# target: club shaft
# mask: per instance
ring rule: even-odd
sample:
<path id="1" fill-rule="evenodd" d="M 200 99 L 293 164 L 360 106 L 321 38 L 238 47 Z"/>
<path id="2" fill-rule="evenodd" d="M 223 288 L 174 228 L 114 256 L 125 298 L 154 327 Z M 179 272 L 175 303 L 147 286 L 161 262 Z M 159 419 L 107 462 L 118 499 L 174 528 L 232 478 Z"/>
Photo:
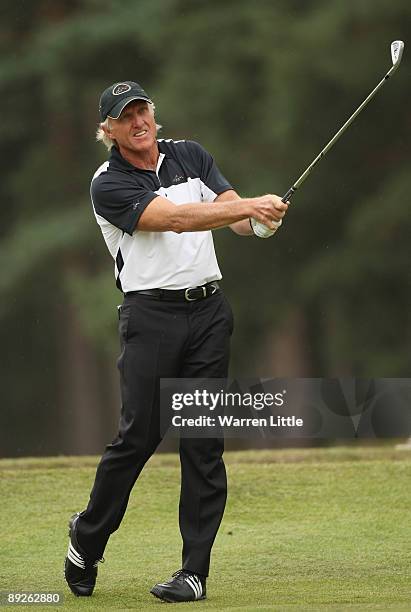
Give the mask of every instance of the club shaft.
<path id="1" fill-rule="evenodd" d="M 286 193 L 282 199 L 283 203 L 289 201 L 295 192 L 305 180 L 315 166 L 326 154 L 329 151 L 358 115 L 375 95 L 398 66 L 394 64 L 384 77 L 355 111 L 322 150 L 306 169 L 303 173 Z"/>

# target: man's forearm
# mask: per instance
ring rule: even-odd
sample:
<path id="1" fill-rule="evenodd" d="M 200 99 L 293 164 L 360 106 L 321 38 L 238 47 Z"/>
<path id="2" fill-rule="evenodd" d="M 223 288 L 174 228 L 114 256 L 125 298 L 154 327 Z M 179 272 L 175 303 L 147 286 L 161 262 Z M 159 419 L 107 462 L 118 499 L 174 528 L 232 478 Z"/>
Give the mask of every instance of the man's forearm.
<path id="1" fill-rule="evenodd" d="M 230 224 L 230 229 L 236 233 L 238 235 L 243 236 L 247 236 L 254 235 L 254 233 L 251 227 L 250 220 L 249 218 Z"/>
<path id="2" fill-rule="evenodd" d="M 254 235 L 250 223 L 249 218 L 247 218 L 230 224 L 230 229 L 239 235 L 246 236 Z M 240 201 L 241 197 L 233 190 L 229 190 L 218 195 L 215 201 L 218 202 L 233 200 Z"/>
<path id="3" fill-rule="evenodd" d="M 247 224 L 251 209 L 251 199 L 243 199 L 230 201 L 196 204 L 198 203 L 189 203 L 176 206 L 172 220 L 173 229 L 178 233 L 190 231 L 202 231 L 215 229 L 227 226 L 237 222 L 247 219 Z"/>
<path id="4" fill-rule="evenodd" d="M 160 196 L 153 199 L 142 213 L 137 225 L 137 231 L 172 231 L 178 233 L 194 231 L 205 231 L 227 226 L 240 225 L 240 231 L 249 231 L 241 226 L 247 224 L 249 216 L 255 218 L 260 222 L 270 227 L 275 222 L 284 216 L 287 205 L 281 202 L 280 197 L 270 194 L 254 198 L 237 198 L 235 193 L 233 199 L 228 199 L 228 193 L 224 193 L 225 198 L 219 196 L 213 203 L 198 203 L 176 204 Z"/>

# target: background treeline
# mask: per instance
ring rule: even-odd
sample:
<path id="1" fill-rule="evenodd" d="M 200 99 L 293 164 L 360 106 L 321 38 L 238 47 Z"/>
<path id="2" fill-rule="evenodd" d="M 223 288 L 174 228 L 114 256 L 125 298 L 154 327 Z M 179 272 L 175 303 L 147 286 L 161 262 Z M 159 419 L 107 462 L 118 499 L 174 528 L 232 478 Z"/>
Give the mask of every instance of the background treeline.
<path id="1" fill-rule="evenodd" d="M 406 41 L 411 27 L 411 5 L 408 0 L 284 0 L 251 2 L 239 0 L 2 0 L 0 34 L 1 166 L 0 249 L 1 387 L 0 455 L 78 453 L 98 453 L 115 434 L 118 408 L 116 304 L 122 299 L 113 282 L 113 265 L 93 216 L 89 198 L 89 178 L 107 154 L 94 140 L 99 92 L 112 82 L 129 79 L 140 81 L 156 103 L 162 137 L 196 139 L 212 152 L 223 172 L 241 194 L 283 193 L 390 66 L 389 45 L 397 37 Z M 214 234 L 227 294 L 233 305 L 237 321 L 231 372 L 235 376 L 306 376 L 409 377 L 411 360 L 410 257 L 411 214 L 410 199 L 410 63 L 406 47 L 402 67 L 297 194 L 283 227 L 272 240 L 244 239 L 222 229 Z"/>

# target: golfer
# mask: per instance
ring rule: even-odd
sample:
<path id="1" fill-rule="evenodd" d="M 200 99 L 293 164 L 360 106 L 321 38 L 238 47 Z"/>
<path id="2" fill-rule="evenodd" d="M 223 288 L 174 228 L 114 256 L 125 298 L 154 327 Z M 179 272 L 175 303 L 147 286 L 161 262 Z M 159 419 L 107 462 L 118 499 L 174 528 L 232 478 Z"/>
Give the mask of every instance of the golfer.
<path id="1" fill-rule="evenodd" d="M 96 171 L 91 184 L 91 196 L 95 216 L 114 261 L 116 285 L 125 297 L 119 309 L 121 352 L 118 362 L 122 403 L 117 437 L 107 446 L 99 464 L 87 509 L 72 516 L 69 525 L 69 546 L 65 564 L 65 577 L 72 592 L 79 596 L 91 596 L 96 582 L 97 570 L 110 535 L 117 530 L 125 513 L 130 493 L 142 469 L 160 442 L 159 381 L 161 377 L 224 378 L 228 372 L 230 336 L 233 330 L 232 311 L 219 285 L 221 274 L 215 254 L 211 230 L 227 226 L 240 235 L 253 235 L 252 223 L 258 235 L 273 235 L 288 207 L 275 195 L 241 199 L 220 172 L 210 154 L 196 142 L 158 139 L 153 102 L 138 83 L 127 81 L 108 86 L 100 98 L 100 123 L 96 137 L 109 148 L 110 158 Z M 177 602 L 205 599 L 212 546 L 224 512 L 227 488 L 222 439 L 184 439 L 180 439 L 181 483 L 179 522 L 183 544 L 181 567 L 168 581 L 154 585 L 150 593 L 163 600 Z"/>

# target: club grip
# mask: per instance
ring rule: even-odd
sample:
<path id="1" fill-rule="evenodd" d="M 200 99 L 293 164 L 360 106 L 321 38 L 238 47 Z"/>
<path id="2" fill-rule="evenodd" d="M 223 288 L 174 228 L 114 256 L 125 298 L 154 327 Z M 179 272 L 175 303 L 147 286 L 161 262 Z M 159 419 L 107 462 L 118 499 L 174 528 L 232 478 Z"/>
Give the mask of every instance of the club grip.
<path id="1" fill-rule="evenodd" d="M 291 187 L 282 198 L 282 200 L 281 201 L 285 203 L 288 201 L 290 201 L 293 195 L 297 189 L 296 187 Z"/>

